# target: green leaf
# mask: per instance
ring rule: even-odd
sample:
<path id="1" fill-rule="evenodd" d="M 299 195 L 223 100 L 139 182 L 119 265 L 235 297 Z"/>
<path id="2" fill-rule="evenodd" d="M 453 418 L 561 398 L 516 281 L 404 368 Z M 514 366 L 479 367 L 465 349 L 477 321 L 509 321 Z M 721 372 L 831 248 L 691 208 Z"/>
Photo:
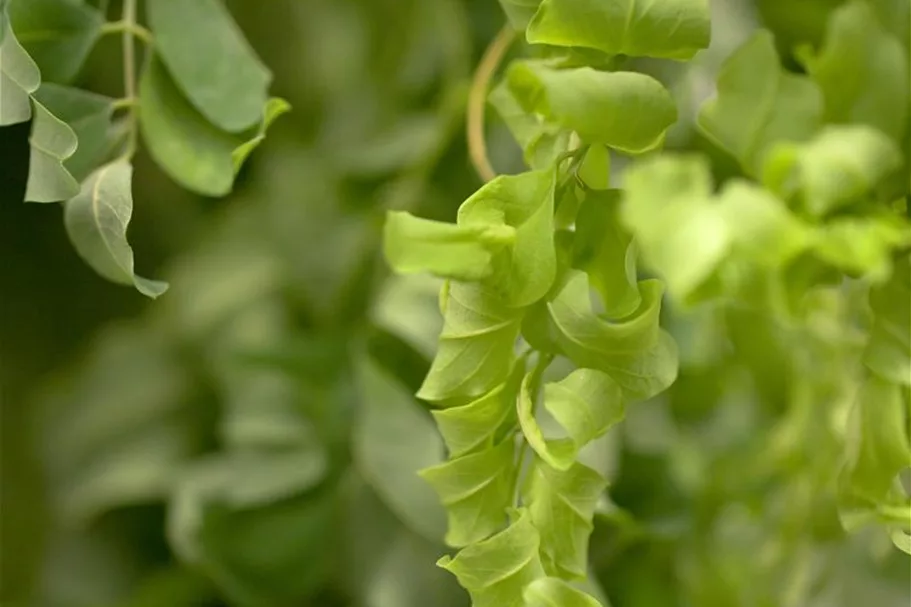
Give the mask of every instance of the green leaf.
<path id="1" fill-rule="evenodd" d="M 179 88 L 194 107 L 210 122 L 222 130 L 232 132 L 244 131 L 260 121 L 267 98 L 267 92 L 272 76 L 247 43 L 241 31 L 220 0 L 197 0 L 188 3 L 182 0 L 147 0 L 147 11 L 149 23 L 155 37 L 156 50 Z"/>
<path id="2" fill-rule="evenodd" d="M 473 607 L 524 607 L 523 590 L 530 583 L 544 574 L 538 554 L 539 535 L 526 512 L 521 511 L 517 519 L 508 528 L 488 539 L 463 549 L 453 558 L 443 557 L 438 564 L 455 575 L 460 583 L 470 594 Z"/>
<path id="3" fill-rule="evenodd" d="M 813 82 L 806 77 L 787 73 L 781 68 L 771 33 L 761 30 L 755 34 L 725 61 L 718 76 L 717 97 L 706 102 L 699 112 L 697 124 L 702 133 L 737 159 L 748 175 L 760 175 L 765 156 L 771 146 L 780 141 L 804 141 L 813 135 L 820 125 L 822 113 L 822 95 Z"/>
<path id="4" fill-rule="evenodd" d="M 74 132 L 78 141 L 78 146 L 74 154 L 65 160 L 64 167 L 80 182 L 89 175 L 112 149 L 116 140 L 115 131 L 111 122 L 113 111 L 112 103 L 113 99 L 83 90 L 45 82 L 34 94 L 35 99 L 43 104 L 51 112 L 70 127 Z"/>
<path id="5" fill-rule="evenodd" d="M 427 358 L 432 359 L 436 353 L 438 337 L 442 329 L 443 320 L 439 307 L 439 295 L 443 281 L 429 276 L 411 275 L 392 275 L 385 281 L 381 290 L 375 299 L 370 318 L 376 325 L 397 336 Z"/>
<path id="6" fill-rule="evenodd" d="M 501 384 L 479 398 L 465 405 L 431 411 L 452 458 L 493 447 L 498 431 L 515 411 L 515 404 L 519 389 L 519 385 L 524 375 L 524 359 L 518 359 L 522 364 L 517 364 L 508 381 Z"/>
<path id="7" fill-rule="evenodd" d="M 592 308 L 587 277 L 583 272 L 571 271 L 565 285 L 548 307 L 558 333 L 558 342 L 567 355 L 579 366 L 604 371 L 620 385 L 626 397 L 635 400 L 647 399 L 666 389 L 675 380 L 677 373 L 677 351 L 671 337 L 659 329 L 658 323 L 663 285 L 657 280 L 640 281 L 639 285 L 643 303 L 634 315 L 615 322 L 605 320 L 596 315 Z"/>
<path id="8" fill-rule="evenodd" d="M 885 284 L 872 289 L 870 295 L 870 303 L 874 316 L 874 322 L 870 332 L 870 338 L 864 354 L 864 362 L 869 369 L 882 378 L 900 385 L 911 385 L 911 255 L 901 255 L 895 262 L 891 279 Z"/>
<path id="9" fill-rule="evenodd" d="M 636 247 L 627 229 L 621 224 L 619 216 L 621 190 L 606 190 L 601 192 L 587 191 L 576 216 L 576 230 L 574 242 L 573 265 L 587 273 L 591 283 L 601 297 L 605 315 L 610 318 L 621 318 L 633 313 L 642 301 L 638 287 L 636 263 L 637 259 Z"/>
<path id="10" fill-rule="evenodd" d="M 70 82 L 77 76 L 101 33 L 101 28 L 105 21 L 103 14 L 95 8 L 83 2 L 68 0 L 17 0 L 10 3 L 9 16 L 14 30 L 20 42 L 38 65 L 45 80 L 62 83 Z"/>
<path id="11" fill-rule="evenodd" d="M 0 43 L 0 126 L 4 126 L 24 122 L 30 119 L 32 114 L 31 107 L 30 94 L 37 90 L 41 81 L 41 74 L 38 67 L 28 54 L 19 43 L 11 29 L 8 18 L 4 22 L 4 34 Z"/>
<path id="12" fill-rule="evenodd" d="M 825 117 L 828 122 L 864 124 L 874 127 L 900 143 L 907 129 L 909 102 L 909 64 L 908 51 L 879 20 L 869 2 L 862 0 L 853 0 L 833 11 L 829 20 L 825 41 L 817 55 L 805 50 L 801 57 L 809 73 L 822 89 L 825 100 Z"/>
<path id="13" fill-rule="evenodd" d="M 202 570 L 232 602 L 243 605 L 294 604 L 301 602 L 321 585 L 330 560 L 326 555 L 333 545 L 336 502 L 332 493 L 307 494 L 325 475 L 326 461 L 321 451 L 305 447 L 291 452 L 273 453 L 231 453 L 194 463 L 185 473 L 176 486 L 168 511 L 167 533 L 170 545 L 183 561 Z M 318 565 L 300 570 L 301 559 Z"/>
<path id="14" fill-rule="evenodd" d="M 510 23 L 514 29 L 521 32 L 525 30 L 542 0 L 499 0 L 500 4 Z"/>
<path id="15" fill-rule="evenodd" d="M 900 167 L 902 162 L 901 153 L 894 142 L 877 130 L 863 125 L 827 127 L 812 140 L 804 144 L 782 143 L 771 148 L 763 170 L 763 182 L 781 196 L 798 197 L 803 207 L 813 215 L 819 217 L 857 201 L 874 190 L 881 180 Z"/>
<path id="16" fill-rule="evenodd" d="M 578 456 L 579 450 L 593 440 L 605 434 L 608 429 L 623 418 L 624 410 L 623 395 L 619 385 L 606 373 L 591 369 L 577 369 L 562 380 L 544 385 L 544 407 L 566 432 L 566 437 L 546 439 L 535 417 L 534 409 L 535 394 L 531 393 L 531 386 L 538 382 L 534 370 L 526 375 L 522 383 L 518 404 L 518 416 L 525 439 L 543 461 L 557 470 L 566 471 L 573 465 Z"/>
<path id="17" fill-rule="evenodd" d="M 479 397 L 505 381 L 511 370 L 522 317 L 521 310 L 509 309 L 491 293 L 477 284 L 451 282 L 442 295 L 444 306 L 444 326 L 439 338 L 438 352 L 418 393 L 419 398 L 434 402 L 460 398 L 464 402 Z"/>
<path id="18" fill-rule="evenodd" d="M 592 190 L 606 190 L 609 188 L 610 176 L 610 152 L 605 146 L 597 144 L 592 144 L 588 149 L 577 171 L 577 176 L 586 187 Z"/>
<path id="19" fill-rule="evenodd" d="M 33 112 L 31 134 L 29 139 L 30 147 L 29 174 L 26 189 L 25 200 L 35 202 L 56 202 L 65 200 L 79 193 L 79 184 L 64 166 L 63 162 L 74 154 L 77 148 L 76 135 L 68 125 L 53 115 L 36 100 L 32 99 Z"/>
<path id="20" fill-rule="evenodd" d="M 908 466 L 911 459 L 911 443 L 909 439 L 911 428 L 907 410 L 899 386 L 872 375 L 866 379 L 861 389 L 849 420 L 846 450 L 847 461 L 843 479 L 844 487 L 851 496 L 874 503 L 884 501 L 899 472 Z"/>
<path id="21" fill-rule="evenodd" d="M 512 504 L 515 472 L 513 439 L 510 437 L 494 447 L 462 456 L 421 471 L 420 475 L 435 489 L 447 511 L 448 525 L 445 541 L 447 545 L 457 547 L 469 545 L 489 537 L 506 523 L 506 509 Z"/>
<path id="22" fill-rule="evenodd" d="M 592 521 L 597 502 L 608 482 L 595 471 L 577 462 L 573 462 L 564 470 L 554 469 L 544 461 L 536 459 L 522 488 L 523 503 L 528 509 L 531 519 L 541 536 L 540 554 L 545 571 L 550 575 L 572 579 L 584 579 L 587 573 L 589 538 L 594 527 Z"/>
<path id="23" fill-rule="evenodd" d="M 419 469 L 432 466 L 443 460 L 443 444 L 429 416 L 419 410 L 417 404 L 406 390 L 380 370 L 374 362 L 365 359 L 358 365 L 358 375 L 361 397 L 358 419 L 355 424 L 352 451 L 354 461 L 362 476 L 404 524 L 430 540 L 439 541 L 443 536 L 446 524 L 445 514 L 432 490 L 417 474 Z"/>
<path id="24" fill-rule="evenodd" d="M 911 226 L 902 223 L 889 216 L 873 217 L 847 217 L 835 219 L 817 228 L 813 249 L 817 256 L 840 270 L 853 274 L 865 275 L 876 281 L 887 280 L 892 271 L 892 254 L 895 249 L 911 244 Z"/>
<path id="25" fill-rule="evenodd" d="M 557 46 L 593 48 L 612 55 L 642 56 L 682 60 L 691 59 L 699 50 L 709 47 L 711 28 L 708 0 L 665 0 L 661 2 L 652 2 L 645 0 L 544 0 L 527 29 L 527 39 L 530 43 Z"/>
<path id="26" fill-rule="evenodd" d="M 463 226 L 415 217 L 408 212 L 388 211 L 384 228 L 384 253 L 387 261 L 394 271 L 404 274 L 428 272 L 440 277 L 469 281 L 477 281 L 489 277 L 494 271 L 492 262 L 494 253 L 515 241 L 516 236 L 514 228 L 503 224 Z"/>
<path id="27" fill-rule="evenodd" d="M 493 273 L 487 283 L 494 292 L 499 294 L 506 305 L 515 308 L 527 306 L 542 298 L 550 289 L 556 275 L 556 252 L 553 240 L 554 191 L 556 176 L 553 170 L 526 172 L 515 176 L 505 175 L 499 176 L 483 186 L 462 204 L 458 213 L 458 225 L 474 229 L 493 228 L 503 232 L 507 228 L 514 228 L 514 240 L 508 241 L 509 247 L 493 257 Z"/>
<path id="28" fill-rule="evenodd" d="M 493 88 L 488 96 L 488 101 L 496 110 L 523 151 L 523 158 L 530 168 L 539 170 L 551 167 L 557 158 L 568 149 L 571 132 L 559 125 L 549 122 L 539 115 L 526 112 L 510 87 L 508 79 L 504 79 Z"/>
<path id="29" fill-rule="evenodd" d="M 84 182 L 78 195 L 66 202 L 64 216 L 66 229 L 70 239 L 80 256 L 102 276 L 113 282 L 133 286 L 144 295 L 155 298 L 164 293 L 168 287 L 167 283 L 145 279 L 134 274 L 133 252 L 126 239 L 126 232 L 132 214 L 133 204 L 131 191 L 132 177 L 132 166 L 126 161 L 118 161 L 99 168 Z"/>
<path id="30" fill-rule="evenodd" d="M 158 165 L 179 184 L 192 191 L 209 196 L 223 196 L 232 190 L 234 179 L 241 163 L 262 140 L 266 127 L 288 108 L 284 100 L 274 99 L 260 107 L 261 124 L 253 134 L 235 135 L 223 132 L 211 124 L 197 111 L 183 97 L 159 60 L 154 59 L 143 73 L 139 87 L 140 107 L 139 116 L 144 142 L 150 154 Z"/>
<path id="31" fill-rule="evenodd" d="M 663 140 L 665 131 L 677 118 L 676 108 L 670 94 L 657 80 L 643 74 L 628 72 L 601 72 L 587 67 L 559 70 L 548 67 L 543 62 L 519 61 L 512 64 L 507 73 L 509 85 L 526 111 L 539 113 L 566 128 L 577 132 L 582 139 L 590 143 L 599 143 L 630 153 L 639 153 L 658 147 Z M 630 120 L 629 115 L 635 115 L 638 119 Z"/>
<path id="32" fill-rule="evenodd" d="M 523 591 L 527 607 L 602 607 L 601 603 L 589 595 L 572 587 L 563 580 L 555 577 L 544 577 L 534 581 Z"/>

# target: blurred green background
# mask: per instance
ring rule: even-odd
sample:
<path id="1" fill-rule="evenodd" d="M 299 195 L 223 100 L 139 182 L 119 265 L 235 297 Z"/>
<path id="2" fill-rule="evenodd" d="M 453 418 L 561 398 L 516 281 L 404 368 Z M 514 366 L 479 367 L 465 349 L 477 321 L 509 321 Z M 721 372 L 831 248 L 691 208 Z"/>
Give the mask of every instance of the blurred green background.
<path id="1" fill-rule="evenodd" d="M 157 302 L 102 280 L 83 264 L 66 240 L 59 205 L 23 204 L 27 125 L 3 129 L 0 199 L 0 431 L 2 435 L 2 582 L 2 607 L 275 606 L 445 607 L 468 604 L 460 588 L 433 563 L 443 552 L 439 513 L 412 471 L 443 455 L 429 417 L 412 398 L 433 354 L 439 323 L 434 280 L 390 278 L 378 248 L 384 210 L 405 209 L 447 220 L 480 182 L 468 163 L 464 140 L 464 105 L 472 68 L 505 19 L 495 0 L 234 0 L 227 2 L 248 38 L 275 76 L 273 91 L 293 104 L 242 172 L 232 195 L 220 200 L 192 196 L 168 180 L 140 153 L 137 162 L 131 237 L 141 273 L 170 280 L 172 289 Z M 670 393 L 630 411 L 628 420 L 590 455 L 612 480 L 612 501 L 598 514 L 592 548 L 593 572 L 614 606 L 906 606 L 911 575 L 907 560 L 874 532 L 845 537 L 824 485 L 837 469 L 839 441 L 819 419 L 845 408 L 813 393 L 799 407 L 786 406 L 807 367 L 795 363 L 788 336 L 743 312 L 711 310 L 668 320 L 683 350 L 681 379 Z M 669 138 L 669 146 L 711 151 L 719 176 L 735 170 L 693 133 L 690 116 L 709 92 L 720 61 L 761 21 L 773 29 L 782 48 L 818 40 L 834 0 L 716 1 L 713 46 L 690 66 L 640 65 L 672 85 L 684 117 Z M 100 42 L 78 84 L 116 97 L 120 89 L 119 40 Z M 493 164 L 501 173 L 521 170 L 521 154 L 504 127 L 491 117 L 488 136 Z M 812 360 L 811 371 L 842 383 L 840 360 Z M 852 339 L 842 326 L 823 326 L 817 333 L 821 344 Z"/>

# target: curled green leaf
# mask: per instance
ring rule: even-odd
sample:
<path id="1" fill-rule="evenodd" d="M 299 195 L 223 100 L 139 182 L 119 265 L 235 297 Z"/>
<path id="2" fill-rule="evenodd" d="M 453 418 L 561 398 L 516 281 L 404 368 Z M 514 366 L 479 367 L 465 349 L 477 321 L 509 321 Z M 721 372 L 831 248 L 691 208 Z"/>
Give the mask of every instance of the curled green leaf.
<path id="1" fill-rule="evenodd" d="M 516 520 L 504 530 L 488 539 L 466 547 L 453 558 L 443 557 L 438 564 L 455 575 L 459 582 L 470 594 L 473 607 L 524 607 L 523 589 L 529 584 L 545 574 L 538 555 L 539 535 L 527 512 L 521 510 Z"/>
<path id="2" fill-rule="evenodd" d="M 529 43 L 559 46 L 593 48 L 609 54 L 686 60 L 691 58 L 700 50 L 708 47 L 711 30 L 708 0 L 665 0 L 659 3 L 646 0 L 543 0 L 527 29 L 527 39 Z"/>
<path id="3" fill-rule="evenodd" d="M 462 456 L 423 470 L 419 474 L 434 488 L 447 511 L 448 525 L 445 541 L 448 545 L 456 547 L 467 546 L 488 537 L 502 527 L 506 520 L 506 508 L 512 503 L 515 470 L 514 457 L 514 444 L 511 437 L 494 447 Z"/>
<path id="4" fill-rule="evenodd" d="M 536 580 L 526 587 L 524 594 L 527 607 L 602 607 L 601 603 L 591 596 L 574 588 L 558 577 L 544 577 Z"/>
<path id="5" fill-rule="evenodd" d="M 512 63 L 507 74 L 510 88 L 514 91 L 519 102 L 526 111 L 539 113 L 566 128 L 577 132 L 585 142 L 598 143 L 630 153 L 642 153 L 660 145 L 668 128 L 677 118 L 676 108 L 670 93 L 655 79 L 647 75 L 630 72 L 603 72 L 587 67 L 559 70 L 537 61 L 521 61 Z"/>
<path id="6" fill-rule="evenodd" d="M 77 149 L 78 142 L 75 133 L 66 123 L 59 119 L 33 98 L 32 103 L 33 107 L 32 128 L 29 140 L 30 147 L 29 173 L 26 190 L 25 200 L 35 202 L 58 202 L 76 195 L 79 191 L 79 184 L 64 166 L 64 161 L 71 157 Z"/>
<path id="7" fill-rule="evenodd" d="M 164 293 L 168 287 L 167 283 L 147 279 L 137 276 L 134 272 L 133 252 L 126 239 L 126 234 L 132 213 L 133 203 L 131 191 L 132 167 L 127 161 L 118 161 L 99 168 L 82 184 L 81 192 L 66 202 L 64 216 L 66 229 L 70 239 L 80 256 L 99 274 L 112 282 L 133 286 L 144 295 L 155 298 Z"/>

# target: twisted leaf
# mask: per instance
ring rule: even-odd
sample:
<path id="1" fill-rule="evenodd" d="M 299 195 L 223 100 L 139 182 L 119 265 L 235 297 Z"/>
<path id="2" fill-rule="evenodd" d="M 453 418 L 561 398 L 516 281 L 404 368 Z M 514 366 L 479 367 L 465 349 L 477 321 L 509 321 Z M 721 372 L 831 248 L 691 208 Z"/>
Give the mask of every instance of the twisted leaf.
<path id="1" fill-rule="evenodd" d="M 602 607 L 601 603 L 588 594 L 574 588 L 561 579 L 554 577 L 545 577 L 536 580 L 526 587 L 524 594 L 527 607 Z"/>

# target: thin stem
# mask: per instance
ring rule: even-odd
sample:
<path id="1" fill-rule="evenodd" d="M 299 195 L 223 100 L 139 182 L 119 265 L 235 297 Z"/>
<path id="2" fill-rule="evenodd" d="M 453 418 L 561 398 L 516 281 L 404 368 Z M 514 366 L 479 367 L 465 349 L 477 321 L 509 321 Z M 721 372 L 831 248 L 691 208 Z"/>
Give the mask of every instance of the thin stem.
<path id="1" fill-rule="evenodd" d="M 151 32 L 144 27 L 136 23 L 130 24 L 123 20 L 104 23 L 101 28 L 101 35 L 129 33 L 146 44 L 151 44 L 153 39 Z"/>
<path id="2" fill-rule="evenodd" d="M 134 39 L 137 31 L 136 14 L 136 8 L 137 0 L 124 0 L 122 18 L 123 25 L 122 38 L 124 97 L 131 100 L 137 100 L 136 87 L 135 43 Z M 128 129 L 129 127 L 127 145 L 123 155 L 124 159 L 130 159 L 135 154 L 138 136 L 137 119 L 137 103 L 129 105 Z"/>
<path id="3" fill-rule="evenodd" d="M 496 173 L 488 159 L 484 130 L 485 107 L 489 85 L 506 52 L 517 34 L 507 23 L 488 46 L 474 74 L 469 92 L 467 115 L 467 136 L 470 159 L 479 176 L 486 182 L 496 178 Z"/>

